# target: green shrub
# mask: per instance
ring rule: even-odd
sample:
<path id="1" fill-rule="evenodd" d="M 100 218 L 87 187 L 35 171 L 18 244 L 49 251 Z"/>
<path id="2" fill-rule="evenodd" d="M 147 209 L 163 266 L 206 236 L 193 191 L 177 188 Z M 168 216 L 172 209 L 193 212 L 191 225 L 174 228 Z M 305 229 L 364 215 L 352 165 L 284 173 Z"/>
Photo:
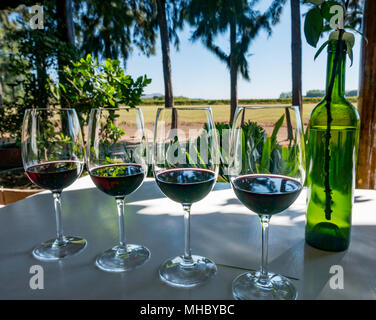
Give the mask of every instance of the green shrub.
<path id="1" fill-rule="evenodd" d="M 144 89 L 151 81 L 146 75 L 138 77 L 135 81 L 131 76 L 125 74 L 125 70 L 121 68 L 119 60 L 106 59 L 103 63 L 100 64 L 88 54 L 86 59 L 82 58 L 77 62 L 72 62 L 72 66 L 66 66 L 64 70 L 68 84 L 64 86 L 60 84 L 60 90 L 55 90 L 58 96 L 60 95 L 65 104 L 72 108 L 75 108 L 79 115 L 81 125 L 87 125 L 89 114 L 92 108 L 116 108 L 122 105 L 133 107 L 138 106 L 141 102 L 141 96 Z"/>
<path id="2" fill-rule="evenodd" d="M 285 119 L 285 114 L 274 124 L 272 135 L 267 135 L 264 129 L 255 122 L 250 121 L 246 122 L 241 125 L 241 144 L 242 148 L 241 152 L 243 157 L 242 162 L 243 171 L 253 173 L 282 173 L 286 175 L 294 175 L 299 168 L 299 164 L 294 160 L 299 152 L 296 138 L 289 140 L 288 146 L 281 146 L 277 141 L 277 135 Z M 227 172 L 229 164 L 229 158 L 230 136 L 225 137 L 223 133 L 228 132 L 223 129 L 230 129 L 229 123 L 223 123 L 217 122 L 215 126 L 217 130 L 219 138 L 220 164 L 218 181 L 225 182 L 230 182 Z"/>

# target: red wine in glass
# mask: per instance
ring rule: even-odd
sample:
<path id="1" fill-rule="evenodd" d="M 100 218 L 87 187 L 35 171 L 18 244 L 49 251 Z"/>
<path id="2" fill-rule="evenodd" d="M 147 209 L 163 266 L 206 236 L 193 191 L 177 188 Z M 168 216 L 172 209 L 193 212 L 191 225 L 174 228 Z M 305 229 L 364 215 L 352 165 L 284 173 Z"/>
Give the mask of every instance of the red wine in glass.
<path id="1" fill-rule="evenodd" d="M 219 158 L 218 149 L 218 143 L 211 108 L 196 107 L 192 108 L 158 108 L 154 134 L 154 145 L 153 170 L 157 185 L 164 195 L 172 200 L 181 204 L 184 212 L 184 253 L 168 259 L 162 263 L 159 269 L 159 277 L 165 283 L 172 286 L 182 288 L 192 288 L 208 281 L 217 273 L 217 267 L 211 259 L 200 255 L 192 254 L 190 246 L 190 228 L 191 208 L 192 204 L 203 199 L 210 193 L 217 179 Z"/>
<path id="2" fill-rule="evenodd" d="M 174 201 L 185 204 L 190 204 L 198 201 L 206 197 L 215 184 L 216 176 L 215 172 L 205 169 L 186 168 L 182 169 L 172 169 L 161 172 L 156 175 L 156 181 L 161 190 L 166 196 Z"/>
<path id="3" fill-rule="evenodd" d="M 240 107 L 236 110 L 232 127 L 229 155 L 229 177 L 235 194 L 244 206 L 259 216 L 262 228 L 261 265 L 259 271 L 251 271 L 241 274 L 233 280 L 232 291 L 235 299 L 244 300 L 293 300 L 297 298 L 297 289 L 287 277 L 268 271 L 268 244 L 269 226 L 271 217 L 287 209 L 295 202 L 302 190 L 305 179 L 305 168 L 303 127 L 298 106 L 287 106 L 257 107 Z"/>
<path id="4" fill-rule="evenodd" d="M 81 172 L 82 163 L 77 161 L 52 161 L 30 166 L 25 171 L 30 180 L 41 188 L 53 191 L 61 191 L 65 188 L 73 183 L 79 176 Z"/>
<path id="5" fill-rule="evenodd" d="M 130 194 L 134 192 L 142 183 L 144 179 L 145 174 L 143 169 L 141 165 L 133 164 L 119 164 L 115 165 L 111 165 L 101 166 L 90 170 L 90 175 L 93 181 L 99 190 L 111 196 L 124 198 L 125 196 Z"/>
<path id="6" fill-rule="evenodd" d="M 95 260 L 95 264 L 99 269 L 109 272 L 122 272 L 132 270 L 145 264 L 150 258 L 150 251 L 146 247 L 136 244 L 129 244 L 126 239 L 124 221 L 124 211 L 126 198 L 141 186 L 147 173 L 148 145 L 147 138 L 145 134 L 143 117 L 141 108 L 133 108 L 121 107 L 118 108 L 92 109 L 89 119 L 87 151 L 87 167 L 91 178 L 96 187 L 104 193 L 114 198 L 116 202 L 119 232 L 119 243 L 99 255 Z M 114 128 L 118 129 L 118 136 L 111 135 Z"/>
<path id="7" fill-rule="evenodd" d="M 84 146 L 78 117 L 74 109 L 60 108 L 48 108 L 44 109 L 34 108 L 25 110 L 22 131 L 21 144 L 22 150 L 23 164 L 26 174 L 31 181 L 42 189 L 50 190 L 53 196 L 56 219 L 56 238 L 45 241 L 35 247 L 32 253 L 36 259 L 44 261 L 55 261 L 78 254 L 84 250 L 87 243 L 85 239 L 75 236 L 68 236 L 63 234 L 61 196 L 64 189 L 74 183 L 79 177 L 83 169 L 84 153 Z"/>
<path id="8" fill-rule="evenodd" d="M 250 210 L 260 215 L 272 215 L 286 210 L 297 198 L 302 190 L 302 186 L 300 182 L 294 179 L 283 176 L 275 175 L 262 175 L 252 174 L 248 175 L 240 176 L 232 180 L 233 190 L 240 201 Z"/>

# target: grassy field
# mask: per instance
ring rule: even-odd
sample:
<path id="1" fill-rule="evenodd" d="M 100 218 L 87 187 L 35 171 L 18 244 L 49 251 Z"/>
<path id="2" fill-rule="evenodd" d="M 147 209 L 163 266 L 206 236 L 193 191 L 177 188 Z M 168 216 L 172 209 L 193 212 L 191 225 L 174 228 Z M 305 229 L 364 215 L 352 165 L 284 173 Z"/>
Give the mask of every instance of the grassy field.
<path id="1" fill-rule="evenodd" d="M 254 121 L 259 122 L 261 119 L 263 124 L 272 131 L 275 123 L 276 123 L 283 112 L 276 113 L 271 109 L 267 109 L 276 106 L 287 106 L 290 104 L 272 104 L 268 105 L 264 105 L 265 109 L 261 111 L 256 111 Z M 157 109 L 161 107 L 160 105 L 149 105 L 145 106 L 140 106 L 143 112 L 145 123 L 145 127 L 148 131 L 149 138 L 152 138 L 154 129 L 154 125 L 157 111 Z M 214 119 L 215 122 L 229 122 L 230 107 L 229 105 L 211 105 Z M 191 112 L 184 113 L 184 124 L 182 128 L 185 130 L 191 128 L 201 127 L 203 125 L 198 125 L 202 120 L 203 114 L 201 113 L 196 114 Z M 303 113 L 302 117 L 303 123 L 303 127 L 306 128 L 311 111 L 318 103 L 303 103 Z M 209 105 L 198 105 L 194 106 L 190 105 L 183 106 L 175 106 L 179 108 L 187 107 L 191 108 L 200 107 L 206 107 Z M 261 106 L 257 104 L 241 104 L 241 106 Z M 281 129 L 281 135 L 285 131 L 285 127 Z M 357 103 L 352 102 L 356 108 L 357 107 Z M 251 119 L 250 115 L 246 116 Z"/>
<path id="2" fill-rule="evenodd" d="M 219 105 L 229 105 L 231 100 L 217 100 L 191 99 L 183 97 L 174 97 L 174 102 L 175 106 L 196 105 L 208 105 L 212 106 Z M 291 105 L 291 98 L 278 98 L 274 99 L 239 99 L 239 105 L 261 105 L 280 104 L 284 104 Z M 164 99 L 165 98 L 161 97 L 157 99 L 142 99 L 142 105 L 157 105 L 164 106 Z M 322 97 L 303 97 L 303 104 L 316 104 L 322 100 Z M 352 103 L 356 103 L 358 98 L 356 97 L 346 97 Z"/>
<path id="3" fill-rule="evenodd" d="M 229 122 L 230 106 L 228 105 L 214 105 L 211 106 L 215 123 L 216 122 Z M 141 106 L 143 113 L 145 121 L 146 126 L 154 125 L 157 109 L 162 106 L 149 105 L 147 106 Z M 316 104 L 304 104 L 303 109 L 303 122 L 305 126 L 308 121 L 309 115 Z M 271 121 L 275 118 L 271 111 L 265 108 L 265 110 L 260 112 L 260 117 L 266 121 L 266 122 Z M 178 108 L 183 107 L 188 107 L 192 108 L 197 107 L 205 107 L 208 105 L 200 105 L 194 106 L 188 105 L 190 106 L 177 106 Z M 286 104 L 275 104 L 266 106 L 266 107 L 281 106 L 288 105 Z M 198 121 L 194 117 L 194 113 L 193 113 L 189 120 L 193 122 Z M 244 106 L 256 106 L 254 105 L 241 105 Z M 254 120 L 259 120 L 258 118 Z"/>

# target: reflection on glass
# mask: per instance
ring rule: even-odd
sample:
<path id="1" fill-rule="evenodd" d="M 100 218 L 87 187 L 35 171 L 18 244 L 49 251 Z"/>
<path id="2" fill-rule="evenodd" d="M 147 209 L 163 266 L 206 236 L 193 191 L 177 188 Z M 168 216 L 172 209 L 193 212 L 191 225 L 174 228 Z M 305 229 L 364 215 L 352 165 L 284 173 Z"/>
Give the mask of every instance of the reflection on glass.
<path id="1" fill-rule="evenodd" d="M 91 178 L 97 188 L 106 194 L 115 198 L 117 206 L 119 231 L 119 244 L 107 250 L 96 258 L 96 266 L 102 270 L 110 272 L 121 272 L 134 269 L 146 263 L 150 257 L 150 252 L 145 246 L 134 244 L 127 244 L 124 226 L 124 210 L 126 197 L 137 190 L 142 184 L 147 173 L 147 153 L 148 147 L 144 129 L 143 115 L 140 108 L 119 108 L 117 109 L 93 109 L 90 114 L 88 131 L 87 164 Z"/>
<path id="2" fill-rule="evenodd" d="M 61 195 L 63 190 L 74 182 L 80 175 L 83 169 L 84 153 L 83 143 L 80 126 L 78 120 L 77 115 L 74 109 L 28 109 L 25 113 L 22 131 L 22 153 L 24 168 L 27 175 L 33 183 L 44 189 L 50 190 L 53 194 L 56 218 L 57 232 L 57 237 L 41 244 L 33 250 L 33 256 L 38 259 L 44 261 L 55 261 L 81 252 L 86 246 L 86 240 L 82 238 L 73 236 L 65 236 L 63 233 L 61 199 Z"/>
<path id="3" fill-rule="evenodd" d="M 262 248 L 261 267 L 259 271 L 245 273 L 237 277 L 232 284 L 233 295 L 235 299 L 296 299 L 298 293 L 290 280 L 282 276 L 268 271 L 267 261 L 268 253 L 268 238 L 269 222 L 272 215 L 282 212 L 291 206 L 300 194 L 305 179 L 304 160 L 304 141 L 300 116 L 298 107 L 252 107 L 246 108 L 242 107 L 237 109 L 231 135 L 229 173 L 231 184 L 236 196 L 247 208 L 259 216 L 262 228 Z"/>
<path id="4" fill-rule="evenodd" d="M 159 274 L 162 281 L 172 286 L 185 288 L 194 287 L 207 281 L 213 277 L 217 270 L 215 263 L 206 257 L 191 254 L 190 241 L 190 213 L 192 204 L 205 198 L 212 189 L 216 181 L 218 173 L 218 147 L 210 108 L 180 108 L 162 109 L 158 109 L 155 126 L 153 168 L 155 179 L 162 192 L 171 200 L 181 203 L 184 211 L 185 241 L 184 251 L 182 255 L 167 259 L 160 267 Z"/>

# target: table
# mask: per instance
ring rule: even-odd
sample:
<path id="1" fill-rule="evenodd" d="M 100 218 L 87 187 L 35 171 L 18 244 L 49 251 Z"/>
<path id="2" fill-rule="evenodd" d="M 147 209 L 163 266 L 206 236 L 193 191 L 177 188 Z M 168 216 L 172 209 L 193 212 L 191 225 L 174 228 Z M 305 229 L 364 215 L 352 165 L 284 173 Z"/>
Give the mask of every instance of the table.
<path id="1" fill-rule="evenodd" d="M 258 217 L 250 212 L 239 202 L 228 184 L 217 183 L 213 191 L 203 200 L 193 205 L 191 224 L 191 252 L 211 257 L 218 264 L 218 274 L 209 283 L 193 289 L 176 289 L 163 284 L 158 277 L 158 267 L 166 258 L 183 253 L 183 214 L 181 206 L 163 196 L 153 179 L 147 179 L 138 191 L 127 199 L 125 223 L 128 242 L 146 245 L 152 253 L 150 261 L 140 268 L 129 272 L 117 274 L 103 272 L 94 266 L 95 256 L 117 243 L 118 239 L 117 217 L 115 201 L 95 188 L 87 175 L 80 179 L 64 191 L 62 198 L 64 234 L 83 236 L 88 242 L 87 248 L 79 255 L 57 262 L 42 262 L 34 259 L 31 254 L 33 247 L 43 241 L 55 237 L 55 219 L 52 196 L 46 191 L 0 209 L 0 299 L 218 299 L 232 299 L 231 282 L 239 274 L 245 271 L 240 268 L 257 269 L 260 263 L 261 247 L 261 229 Z M 299 299 L 376 299 L 376 279 L 374 275 L 376 264 L 376 191 L 366 190 L 356 190 L 351 245 L 346 252 L 328 253 L 307 246 L 304 241 L 305 207 L 305 191 L 290 209 L 272 218 L 271 222 L 269 248 L 269 270 L 291 277 L 299 293 Z M 344 289 L 330 289 L 330 267 L 338 264 L 344 269 Z M 41 265 L 44 271 L 44 289 L 31 289 L 29 283 L 32 276 L 29 269 L 34 265 Z"/>

